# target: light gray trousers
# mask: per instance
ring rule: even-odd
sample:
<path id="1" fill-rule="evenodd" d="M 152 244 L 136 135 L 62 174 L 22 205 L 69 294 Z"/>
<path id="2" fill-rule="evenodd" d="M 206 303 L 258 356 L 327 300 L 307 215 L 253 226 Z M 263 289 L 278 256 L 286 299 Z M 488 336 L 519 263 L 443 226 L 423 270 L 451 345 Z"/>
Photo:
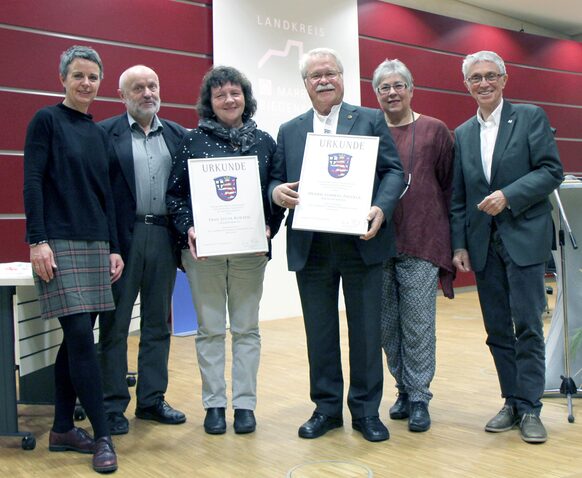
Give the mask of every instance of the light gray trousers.
<path id="1" fill-rule="evenodd" d="M 225 350 L 227 315 L 228 310 L 232 343 L 232 405 L 234 409 L 255 409 L 256 403 L 257 375 L 260 357 L 259 305 L 262 294 L 267 257 L 248 254 L 210 257 L 199 262 L 193 259 L 189 250 L 185 249 L 182 253 L 182 260 L 188 277 L 198 321 L 198 332 L 196 338 L 196 349 L 202 381 L 202 400 L 204 408 L 227 408 L 225 370 Z"/>

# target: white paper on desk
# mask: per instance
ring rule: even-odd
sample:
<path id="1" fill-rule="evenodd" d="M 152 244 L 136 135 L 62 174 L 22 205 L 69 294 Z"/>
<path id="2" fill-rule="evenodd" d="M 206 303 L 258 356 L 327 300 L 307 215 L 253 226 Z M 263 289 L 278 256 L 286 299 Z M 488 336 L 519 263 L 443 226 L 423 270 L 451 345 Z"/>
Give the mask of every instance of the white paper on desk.
<path id="1" fill-rule="evenodd" d="M 295 209 L 292 227 L 296 229 L 359 235 L 365 234 L 368 229 L 367 217 L 371 205 L 379 142 L 379 137 L 347 135 L 332 135 L 308 133 L 306 142 L 299 185 L 299 203 Z"/>
<path id="2" fill-rule="evenodd" d="M 188 160 L 189 174 L 197 252 L 199 257 L 233 254 L 264 252 L 268 250 L 264 217 L 258 162 L 257 156 L 206 158 L 193 158 Z"/>
<path id="3" fill-rule="evenodd" d="M 34 284 L 31 264 L 27 262 L 12 262 L 10 263 L 0 263 L 0 284 L 5 285 L 25 285 L 23 281 L 28 280 L 32 285 Z"/>

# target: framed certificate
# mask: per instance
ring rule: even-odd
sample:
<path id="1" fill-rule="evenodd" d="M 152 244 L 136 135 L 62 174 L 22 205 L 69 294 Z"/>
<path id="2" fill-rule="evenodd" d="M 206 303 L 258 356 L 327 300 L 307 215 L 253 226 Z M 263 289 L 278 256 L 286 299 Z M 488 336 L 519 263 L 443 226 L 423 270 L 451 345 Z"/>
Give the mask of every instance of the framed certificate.
<path id="1" fill-rule="evenodd" d="M 371 206 L 373 188 L 379 143 L 379 137 L 347 135 L 333 135 L 308 133 L 306 141 L 298 191 L 299 195 L 299 203 L 295 209 L 292 226 L 295 229 L 362 235 L 368 231 L 367 216 Z"/>
<path id="2" fill-rule="evenodd" d="M 199 257 L 234 254 L 264 252 L 268 251 L 257 156 L 209 158 L 193 158 L 188 160 L 188 165 L 192 204 L 197 253 Z"/>

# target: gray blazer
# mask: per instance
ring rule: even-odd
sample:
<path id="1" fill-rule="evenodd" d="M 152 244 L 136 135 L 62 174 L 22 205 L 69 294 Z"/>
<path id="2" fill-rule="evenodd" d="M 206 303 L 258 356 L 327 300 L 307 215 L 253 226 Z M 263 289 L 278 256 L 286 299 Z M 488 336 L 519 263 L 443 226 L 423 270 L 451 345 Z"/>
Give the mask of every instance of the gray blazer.
<path id="1" fill-rule="evenodd" d="M 356 240 L 363 260 L 367 264 L 377 264 L 394 255 L 396 251 L 395 238 L 391 217 L 404 186 L 402 168 L 395 145 L 386 123 L 383 113 L 379 110 L 354 106 L 343 103 L 339 113 L 337 134 L 348 134 L 380 137 L 379 148 L 373 191 L 372 204 L 381 208 L 386 218 L 385 222 L 376 236 L 368 241 Z M 280 126 L 277 141 L 277 149 L 273 158 L 271 178 L 269 189 L 269 198 L 272 202 L 272 191 L 278 184 L 299 181 L 307 133 L 313 132 L 313 109 Z M 287 227 L 287 257 L 289 271 L 299 271 L 304 267 L 308 257 L 314 232 L 292 229 L 293 210 L 290 210 L 286 223 Z M 272 203 L 273 208 L 279 207 Z"/>
<path id="2" fill-rule="evenodd" d="M 483 171 L 480 146 L 480 125 L 474 116 L 455 130 L 455 168 L 451 212 L 451 237 L 453 249 L 468 249 L 473 270 L 482 271 L 485 266 L 493 220 L 505 247 L 513 261 L 520 266 L 525 266 L 542 263 L 548 260 L 552 241 L 551 205 L 548 197 L 562 182 L 563 172 L 556 144 L 545 112 L 537 106 L 524 104 L 512 104 L 504 99 L 499 129 L 492 160 L 491 183 L 487 182 Z M 507 199 L 509 207 L 494 217 L 478 210 L 476 206 L 486 196 L 497 190 L 501 190 Z"/>

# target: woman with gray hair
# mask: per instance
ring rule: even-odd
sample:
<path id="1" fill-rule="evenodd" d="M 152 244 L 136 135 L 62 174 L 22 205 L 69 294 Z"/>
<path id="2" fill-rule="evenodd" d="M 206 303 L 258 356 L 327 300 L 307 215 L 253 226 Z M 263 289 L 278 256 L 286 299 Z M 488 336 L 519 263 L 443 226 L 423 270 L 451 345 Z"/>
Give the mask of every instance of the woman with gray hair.
<path id="1" fill-rule="evenodd" d="M 443 293 L 449 298 L 453 297 L 452 279 L 454 270 L 451 263 L 449 222 L 448 218 L 453 168 L 453 142 L 449 130 L 442 121 L 413 111 L 411 104 L 414 85 L 411 72 L 400 60 L 385 60 L 378 66 L 373 75 L 373 87 L 397 147 L 405 173 L 406 187 L 393 215 L 396 232 L 398 255 L 384 263 L 384 278 L 381 319 L 382 345 L 386 354 L 389 369 L 396 381 L 398 399 L 389 412 L 392 419 L 408 419 L 409 431 L 422 432 L 428 430 L 431 424 L 428 404 L 433 395 L 429 389 L 435 370 L 435 324 L 437 284 L 440 276 Z"/>
<path id="2" fill-rule="evenodd" d="M 95 124 L 87 111 L 97 94 L 103 74 L 102 63 L 96 51 L 86 46 L 73 46 L 61 55 L 59 74 L 66 95 L 62 103 L 39 109 L 28 126 L 24 151 L 24 198 L 27 240 L 30 246 L 30 258 L 43 319 L 58 318 L 64 336 L 55 360 L 55 416 L 49 439 L 49 451 L 74 451 L 93 455 L 93 469 L 100 473 L 116 471 L 117 460 L 105 418 L 99 368 L 94 341 L 93 328 L 98 312 L 115 308 L 110 284 L 119 278 L 123 269 L 123 262 L 118 252 L 113 200 L 109 180 L 109 143 L 105 131 Z M 73 415 L 78 397 L 93 427 L 94 438 L 81 428 L 74 427 Z"/>

